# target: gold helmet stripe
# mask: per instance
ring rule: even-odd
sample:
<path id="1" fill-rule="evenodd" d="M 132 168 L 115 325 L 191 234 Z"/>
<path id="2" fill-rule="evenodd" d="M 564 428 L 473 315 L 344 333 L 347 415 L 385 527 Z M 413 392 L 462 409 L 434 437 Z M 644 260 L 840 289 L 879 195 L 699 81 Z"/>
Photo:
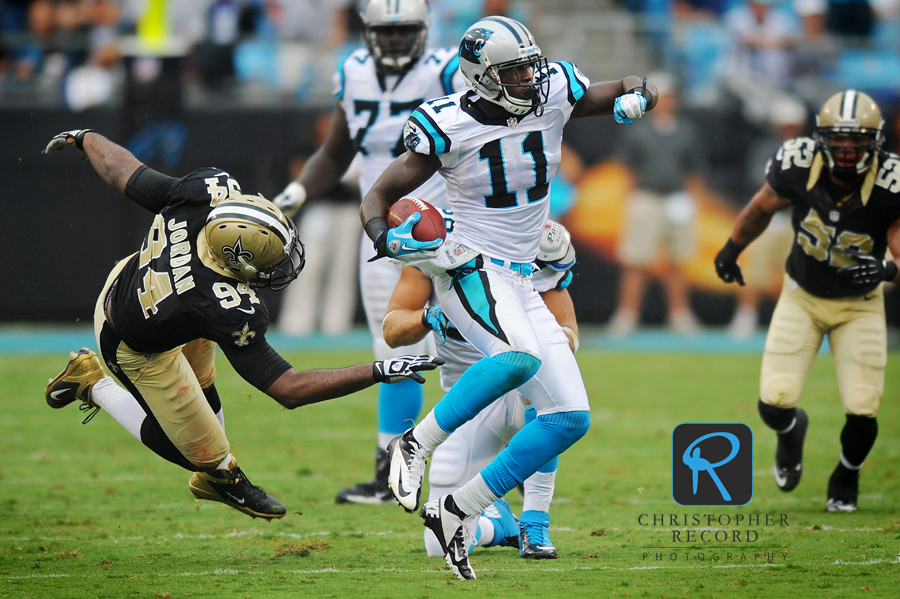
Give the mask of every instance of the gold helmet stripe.
<path id="1" fill-rule="evenodd" d="M 222 204 L 210 213 L 209 223 L 223 218 L 234 217 L 241 218 L 269 228 L 273 231 L 280 237 L 283 244 L 288 245 L 293 239 L 293 235 L 283 223 L 267 210 L 253 206 L 243 205 Z"/>

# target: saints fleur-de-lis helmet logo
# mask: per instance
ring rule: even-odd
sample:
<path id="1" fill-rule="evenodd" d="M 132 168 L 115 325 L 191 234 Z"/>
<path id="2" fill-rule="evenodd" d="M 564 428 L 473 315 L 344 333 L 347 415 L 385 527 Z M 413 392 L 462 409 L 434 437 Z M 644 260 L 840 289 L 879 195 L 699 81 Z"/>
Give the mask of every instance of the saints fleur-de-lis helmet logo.
<path id="1" fill-rule="evenodd" d="M 240 235 L 232 246 L 228 246 L 226 245 L 222 247 L 222 252 L 226 257 L 229 263 L 239 269 L 244 263 L 248 263 L 252 261 L 254 257 L 253 253 L 243 248 Z"/>

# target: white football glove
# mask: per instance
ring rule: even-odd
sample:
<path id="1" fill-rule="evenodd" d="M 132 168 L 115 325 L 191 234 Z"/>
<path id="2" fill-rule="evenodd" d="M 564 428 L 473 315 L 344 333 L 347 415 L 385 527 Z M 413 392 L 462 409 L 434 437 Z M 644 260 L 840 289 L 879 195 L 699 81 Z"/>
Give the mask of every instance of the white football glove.
<path id="1" fill-rule="evenodd" d="M 42 152 L 42 154 L 48 154 L 52 151 L 56 151 L 63 150 L 71 146 L 75 146 L 79 151 L 83 161 L 87 161 L 88 157 L 84 151 L 83 146 L 84 135 L 89 132 L 93 132 L 93 129 L 75 130 L 65 131 L 54 136 Z M 72 142 L 68 142 L 71 137 Z"/>
<path id="2" fill-rule="evenodd" d="M 619 123 L 629 125 L 633 123 L 633 119 L 638 119 L 642 117 L 645 112 L 647 101 L 640 93 L 628 93 L 617 98 L 614 105 L 614 118 Z"/>
<path id="3" fill-rule="evenodd" d="M 373 376 L 376 382 L 395 383 L 403 380 L 410 379 L 423 384 L 426 380 L 417 373 L 423 371 L 433 370 L 444 363 L 443 358 L 426 355 L 405 355 L 382 361 L 376 361 L 373 365 Z"/>
<path id="4" fill-rule="evenodd" d="M 307 193 L 305 187 L 300 183 L 296 181 L 292 181 L 281 193 L 274 198 L 273 203 L 289 218 L 293 218 L 297 213 L 307 199 Z"/>

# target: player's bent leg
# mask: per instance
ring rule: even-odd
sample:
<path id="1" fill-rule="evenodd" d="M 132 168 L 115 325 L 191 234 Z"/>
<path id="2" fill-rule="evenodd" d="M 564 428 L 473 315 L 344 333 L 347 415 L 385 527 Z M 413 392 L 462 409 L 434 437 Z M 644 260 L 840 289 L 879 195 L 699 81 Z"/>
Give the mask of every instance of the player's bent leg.
<path id="1" fill-rule="evenodd" d="M 538 370 L 540 363 L 534 356 L 521 352 L 508 352 L 492 357 L 486 357 L 470 367 L 428 415 L 415 427 L 392 441 L 388 449 L 391 463 L 389 485 L 396 499 L 410 513 L 418 509 L 422 485 L 427 462 L 434 450 L 449 437 L 452 432 L 471 419 L 494 400 L 519 386 Z"/>
<path id="2" fill-rule="evenodd" d="M 828 482 L 826 510 L 838 512 L 853 511 L 857 509 L 860 470 L 877 437 L 878 429 L 877 418 L 884 387 L 884 370 L 887 360 L 886 328 L 883 301 L 877 297 L 883 291 L 879 287 L 869 299 L 857 298 L 845 300 L 844 312 L 850 315 L 846 322 L 832 330 L 829 337 L 846 419 L 840 438 L 842 449 L 840 459 Z"/>
<path id="3" fill-rule="evenodd" d="M 586 410 L 539 415 L 536 420 L 526 426 L 512 438 L 507 448 L 482 471 L 483 478 L 490 490 L 499 497 L 503 496 L 538 470 L 553 458 L 561 454 L 586 434 L 590 425 L 590 415 Z M 465 511 L 470 505 L 460 505 Z"/>
<path id="4" fill-rule="evenodd" d="M 817 312 L 816 299 L 799 289 L 794 289 L 789 278 L 785 276 L 785 284 L 773 315 L 767 335 L 761 370 L 759 412 L 764 423 L 777 433 L 776 457 L 773 471 L 777 486 L 784 491 L 791 491 L 799 484 L 802 473 L 802 455 L 808 421 L 805 411 L 796 408 L 808 372 L 821 344 L 825 326 L 812 315 Z"/>
<path id="5" fill-rule="evenodd" d="M 253 485 L 236 462 L 235 458 L 229 454 L 227 462 L 212 470 L 195 472 L 190 479 L 189 487 L 195 498 L 223 503 L 254 518 L 262 518 L 268 520 L 282 518 L 286 513 L 286 508 L 280 501 L 269 495 L 260 487 Z"/>

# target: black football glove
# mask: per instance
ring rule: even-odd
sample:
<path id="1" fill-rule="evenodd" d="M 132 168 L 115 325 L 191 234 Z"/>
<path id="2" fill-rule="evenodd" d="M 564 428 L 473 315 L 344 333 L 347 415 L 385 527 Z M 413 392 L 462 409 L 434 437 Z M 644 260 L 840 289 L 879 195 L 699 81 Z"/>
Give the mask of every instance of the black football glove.
<path id="1" fill-rule="evenodd" d="M 846 253 L 858 263 L 838 270 L 838 275 L 842 277 L 852 285 L 860 287 L 867 287 L 875 285 L 883 281 L 892 281 L 898 277 L 898 267 L 893 261 L 879 260 L 871 255 L 852 250 Z"/>
<path id="2" fill-rule="evenodd" d="M 717 275 L 726 283 L 736 282 L 741 286 L 745 285 L 741 269 L 737 262 L 738 257 L 745 247 L 735 242 L 729 238 L 725 245 L 717 255 L 714 262 Z"/>
<path id="3" fill-rule="evenodd" d="M 54 150 L 63 150 L 73 145 L 79 150 L 83 161 L 87 161 L 88 157 L 84 151 L 83 145 L 84 135 L 89 132 L 93 132 L 93 129 L 81 129 L 62 132 L 54 136 L 42 152 L 42 154 L 48 154 Z M 70 137 L 73 141 L 69 142 Z"/>
<path id="4" fill-rule="evenodd" d="M 424 355 L 406 355 L 386 360 L 373 362 L 373 376 L 376 381 L 391 384 L 407 379 L 411 379 L 419 383 L 424 383 L 425 379 L 417 373 L 423 371 L 433 370 L 445 363 L 443 358 Z"/>

